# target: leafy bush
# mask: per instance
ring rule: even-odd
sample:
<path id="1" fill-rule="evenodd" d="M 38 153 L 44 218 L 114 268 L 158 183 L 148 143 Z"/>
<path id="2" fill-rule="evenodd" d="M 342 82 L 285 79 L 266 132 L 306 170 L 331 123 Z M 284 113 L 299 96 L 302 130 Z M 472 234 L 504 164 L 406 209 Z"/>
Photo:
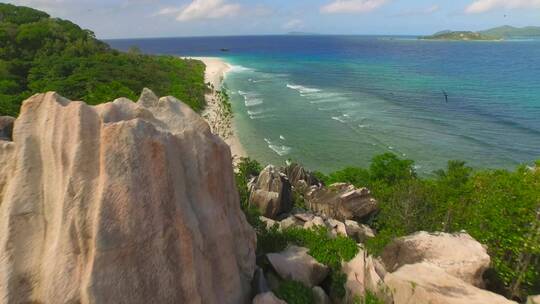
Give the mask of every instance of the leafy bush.
<path id="1" fill-rule="evenodd" d="M 29 8 L 0 3 L 0 80 L 0 115 L 16 116 L 22 101 L 35 93 L 54 91 L 72 100 L 83 100 L 92 105 L 122 97 L 135 99 L 144 87 L 150 87 L 158 96 L 173 95 L 198 111 L 202 110 L 205 104 L 204 63 L 194 60 L 184 60 L 170 56 L 148 56 L 135 52 L 123 53 L 113 50 L 106 44 L 96 39 L 93 33 L 65 20 L 51 18 L 45 13 Z"/>
<path id="2" fill-rule="evenodd" d="M 364 298 L 360 298 L 358 297 L 354 299 L 354 304 L 384 304 L 385 302 L 377 297 L 376 295 L 369 291 L 366 291 L 365 297 Z"/>
<path id="3" fill-rule="evenodd" d="M 431 231 L 456 232 L 466 230 L 473 237 L 487 246 L 496 275 L 505 284 L 507 296 L 524 298 L 526 293 L 538 293 L 540 277 L 540 170 L 523 167 L 511 172 L 504 170 L 491 170 L 475 171 L 460 161 L 450 161 L 446 169 L 434 172 L 433 177 L 425 178 L 418 177 L 413 170 L 414 163 L 409 160 L 402 160 L 394 155 L 386 154 L 374 158 L 369 169 L 351 168 L 327 175 L 326 181 L 335 182 L 350 182 L 360 186 L 368 186 L 380 203 L 380 211 L 375 217 L 373 222 L 378 231 L 377 237 L 368 241 L 366 245 L 369 253 L 378 254 L 394 238 L 410 234 L 420 230 Z"/>
<path id="4" fill-rule="evenodd" d="M 285 301 L 289 304 L 310 304 L 314 303 L 314 298 L 312 290 L 309 288 L 304 286 L 302 283 L 290 280 L 287 280 L 282 282 L 279 286 L 278 290 L 276 292 L 276 296 Z"/>

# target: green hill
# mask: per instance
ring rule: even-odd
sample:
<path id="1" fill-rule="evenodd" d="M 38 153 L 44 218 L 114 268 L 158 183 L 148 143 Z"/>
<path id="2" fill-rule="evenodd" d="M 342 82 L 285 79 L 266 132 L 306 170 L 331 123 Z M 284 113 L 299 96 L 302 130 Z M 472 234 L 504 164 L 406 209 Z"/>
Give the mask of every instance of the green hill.
<path id="1" fill-rule="evenodd" d="M 504 38 L 508 38 L 531 37 L 540 37 L 540 27 L 531 26 L 519 28 L 506 25 L 504 26 L 498 27 L 479 32 L 485 35 L 487 35 Z"/>
<path id="2" fill-rule="evenodd" d="M 420 39 L 431 40 L 439 40 L 460 41 L 487 41 L 500 40 L 500 38 L 493 36 L 471 31 L 443 31 L 430 36 L 419 37 Z"/>
<path id="3" fill-rule="evenodd" d="M 194 60 L 183 60 L 170 56 L 150 56 L 141 54 L 135 49 L 128 53 L 122 53 L 112 49 L 105 43 L 97 39 L 91 31 L 82 29 L 72 22 L 51 17 L 46 13 L 29 8 L 0 3 L 0 115 L 17 116 L 21 101 L 38 92 L 53 91 L 74 100 L 83 100 L 91 104 L 107 101 L 123 96 L 135 99 L 144 87 L 149 87 L 160 96 L 172 95 L 187 103 L 196 110 L 201 110 L 205 104 L 204 63 Z"/>

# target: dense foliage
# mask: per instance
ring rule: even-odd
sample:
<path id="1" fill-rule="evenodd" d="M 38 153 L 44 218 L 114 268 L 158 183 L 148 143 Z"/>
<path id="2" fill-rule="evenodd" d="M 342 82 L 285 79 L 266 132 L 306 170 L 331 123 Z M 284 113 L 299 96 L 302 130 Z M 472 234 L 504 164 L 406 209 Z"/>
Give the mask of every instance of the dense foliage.
<path id="1" fill-rule="evenodd" d="M 326 176 L 318 174 L 326 183 L 341 182 L 349 182 L 359 186 L 368 186 L 380 202 L 381 210 L 371 221 L 378 231 L 378 236 L 367 243 L 368 249 L 377 255 L 393 238 L 410 234 L 420 230 L 431 231 L 456 232 L 465 230 L 482 243 L 488 246 L 488 251 L 491 257 L 495 275 L 490 280 L 490 284 L 500 284 L 505 287 L 504 293 L 513 297 L 523 297 L 527 290 L 538 293 L 540 285 L 540 170 L 523 166 L 512 172 L 504 170 L 492 170 L 474 171 L 463 162 L 450 160 L 446 169 L 435 172 L 434 177 L 428 178 L 418 177 L 414 171 L 414 163 L 410 160 L 403 160 L 392 154 L 384 154 L 374 158 L 369 168 L 348 168 Z"/>
<path id="2" fill-rule="evenodd" d="M 106 44 L 96 39 L 93 33 L 83 29 L 68 21 L 49 17 L 46 13 L 29 8 L 0 3 L 0 115 L 9 115 L 16 116 L 22 101 L 35 93 L 49 91 L 55 91 L 68 98 L 76 100 L 83 100 L 91 104 L 112 100 L 118 97 L 127 97 L 134 100 L 144 87 L 151 88 L 158 96 L 173 95 L 197 110 L 201 110 L 205 106 L 204 95 L 206 87 L 204 83 L 204 63 L 194 60 L 182 60 L 174 57 L 141 55 L 136 49 L 126 54 L 113 50 Z"/>
<path id="3" fill-rule="evenodd" d="M 275 292 L 277 297 L 284 300 L 289 304 L 310 304 L 314 303 L 314 297 L 311 289 L 303 285 L 302 283 L 290 280 L 285 280 L 280 284 L 279 288 Z"/>

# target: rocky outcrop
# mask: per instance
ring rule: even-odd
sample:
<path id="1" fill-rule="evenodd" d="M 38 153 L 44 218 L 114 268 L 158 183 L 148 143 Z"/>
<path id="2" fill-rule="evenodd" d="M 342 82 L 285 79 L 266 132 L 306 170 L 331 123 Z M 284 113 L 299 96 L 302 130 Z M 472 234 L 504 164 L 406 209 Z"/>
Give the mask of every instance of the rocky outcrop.
<path id="1" fill-rule="evenodd" d="M 14 125 L 15 118 L 8 116 L 0 116 L 0 140 L 11 141 L 12 139 L 13 123 Z"/>
<path id="2" fill-rule="evenodd" d="M 305 194 L 305 198 L 310 209 L 325 216 L 343 221 L 353 219 L 360 220 L 378 210 L 378 203 L 371 195 L 370 191 L 366 188 L 357 189 L 353 185 L 340 183 L 341 184 L 334 184 L 328 187 L 313 187 Z"/>
<path id="3" fill-rule="evenodd" d="M 427 262 L 437 266 L 444 270 L 448 273 L 469 283 L 479 287 L 483 287 L 483 281 L 482 276 L 484 272 L 490 265 L 490 258 L 483 246 L 469 235 L 465 233 L 452 234 L 444 233 L 435 233 L 419 232 L 412 235 L 396 239 L 383 250 L 382 257 L 383 261 L 387 269 L 391 272 L 406 264 L 413 264 L 423 262 Z"/>
<path id="4" fill-rule="evenodd" d="M 328 267 L 318 262 L 308 254 L 309 249 L 295 246 L 289 246 L 287 249 L 279 253 L 271 253 L 266 255 L 271 265 L 281 278 L 286 279 L 294 280 L 302 283 L 310 288 L 315 286 L 322 282 L 326 277 L 329 271 Z"/>
<path id="5" fill-rule="evenodd" d="M 393 294 L 393 298 L 394 304 L 427 303 L 436 304 L 518 304 L 499 295 L 480 289 L 469 284 L 460 279 L 449 274 L 441 268 L 429 263 L 420 263 L 416 264 L 403 266 L 393 273 L 386 275 L 384 281 Z"/>
<path id="6" fill-rule="evenodd" d="M 159 98 L 146 89 L 137 104 L 123 98 L 94 107 L 81 102 L 72 102 L 54 93 L 36 95 L 24 102 L 13 132 L 14 142 L 0 142 L 0 302 L 8 304 L 29 303 L 232 303 L 248 303 L 250 299 L 250 285 L 255 265 L 255 235 L 241 212 L 233 175 L 230 150 L 222 140 L 212 134 L 207 124 L 186 105 L 171 97 Z"/>
<path id="7" fill-rule="evenodd" d="M 347 220 L 346 219 L 345 223 L 347 235 L 354 239 L 358 243 L 365 243 L 368 239 L 376 237 L 375 236 L 375 234 L 373 230 L 368 226 L 359 223 L 355 221 Z"/>
<path id="8" fill-rule="evenodd" d="M 291 184 L 297 192 L 302 194 L 311 186 L 321 186 L 321 182 L 310 172 L 308 171 L 300 165 L 293 163 L 281 170 L 288 178 Z"/>
<path id="9" fill-rule="evenodd" d="M 358 253 L 350 262 L 343 263 L 342 268 L 342 272 L 346 275 L 347 279 L 345 286 L 346 294 L 344 301 L 346 303 L 353 303 L 355 298 L 363 298 L 366 292 L 369 291 L 376 295 L 381 299 L 392 299 L 383 281 L 386 274 L 386 270 L 380 261 L 369 255 L 361 247 Z"/>
<path id="10" fill-rule="evenodd" d="M 287 212 L 292 209 L 292 194 L 291 185 L 287 177 L 272 166 L 267 166 L 260 174 L 252 187 L 249 199 L 249 204 L 257 207 L 264 217 L 275 219 L 279 214 Z"/>
<path id="11" fill-rule="evenodd" d="M 529 296 L 528 299 L 527 304 L 540 304 L 540 295 L 536 295 L 538 296 Z"/>

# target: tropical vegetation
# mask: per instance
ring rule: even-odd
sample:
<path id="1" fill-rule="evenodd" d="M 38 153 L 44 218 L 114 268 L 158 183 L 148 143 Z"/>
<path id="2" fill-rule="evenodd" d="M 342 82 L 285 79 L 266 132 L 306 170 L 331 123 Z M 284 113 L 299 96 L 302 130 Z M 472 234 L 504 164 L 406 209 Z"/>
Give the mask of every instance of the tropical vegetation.
<path id="1" fill-rule="evenodd" d="M 184 60 L 169 56 L 151 56 L 142 54 L 135 48 L 126 54 L 112 49 L 105 43 L 97 39 L 91 31 L 82 29 L 69 21 L 50 17 L 46 13 L 29 8 L 0 3 L 0 115 L 17 116 L 22 101 L 35 93 L 54 91 L 70 99 L 83 100 L 90 104 L 109 101 L 119 97 L 135 99 L 145 86 L 161 96 L 171 95 L 180 99 L 196 110 L 202 110 L 205 104 L 204 63 L 194 60 Z"/>

